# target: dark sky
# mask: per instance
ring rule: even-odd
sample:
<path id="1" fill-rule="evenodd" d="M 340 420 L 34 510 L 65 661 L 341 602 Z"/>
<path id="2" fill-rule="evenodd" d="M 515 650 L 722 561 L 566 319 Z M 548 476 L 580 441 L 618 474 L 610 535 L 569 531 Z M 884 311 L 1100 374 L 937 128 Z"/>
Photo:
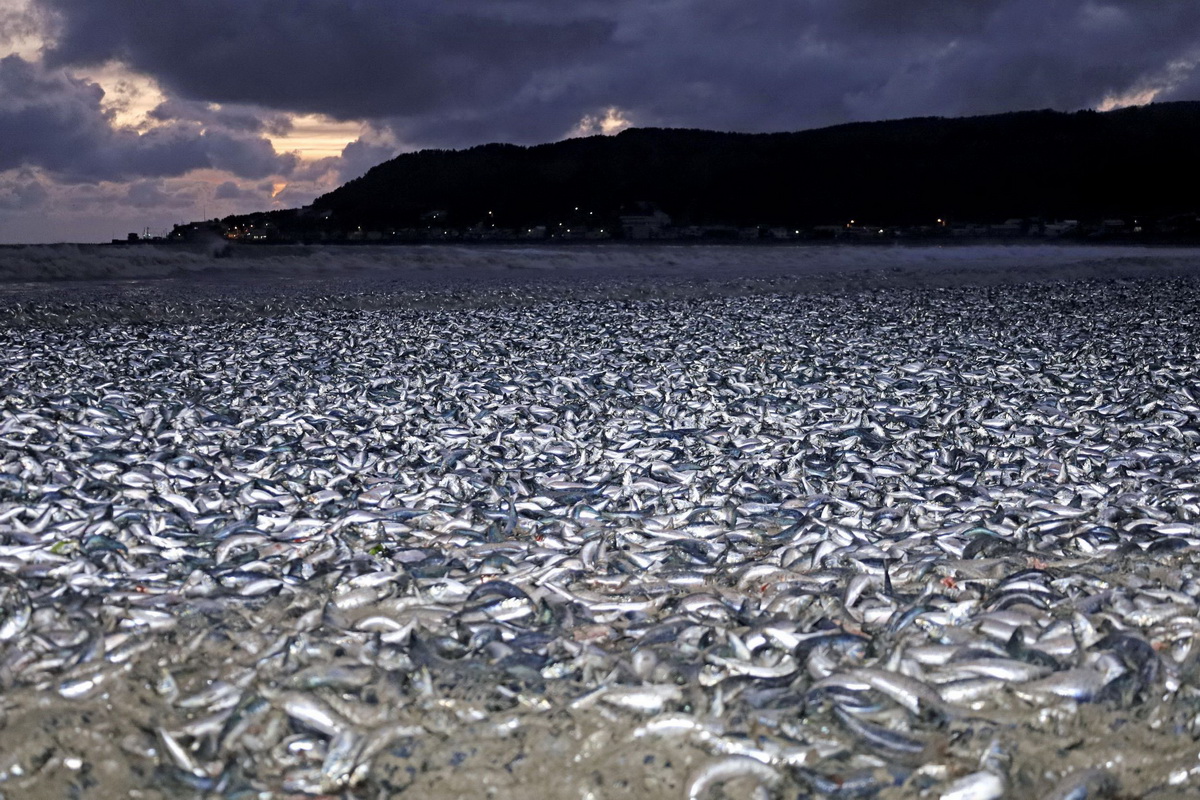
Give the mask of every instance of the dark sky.
<path id="1" fill-rule="evenodd" d="M 270 207 L 299 205 L 397 152 L 428 147 L 461 147 L 491 141 L 537 143 L 636 125 L 751 131 L 795 130 L 844 122 L 922 115 L 954 116 L 1039 108 L 1071 110 L 1200 97 L 1200 1 L 1172 0 L 607 0 L 0 0 L 0 75 L 0 241 L 96 239 L 169 222 Z"/>

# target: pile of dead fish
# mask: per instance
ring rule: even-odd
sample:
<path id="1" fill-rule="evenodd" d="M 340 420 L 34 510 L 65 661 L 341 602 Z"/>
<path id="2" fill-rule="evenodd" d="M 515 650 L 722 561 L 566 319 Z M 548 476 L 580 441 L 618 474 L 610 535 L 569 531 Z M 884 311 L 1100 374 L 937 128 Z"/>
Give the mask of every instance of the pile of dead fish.
<path id="1" fill-rule="evenodd" d="M 0 329 L 0 741 L 0 796 L 25 797 L 38 786 L 104 784 L 84 730 L 107 726 L 131 782 L 177 797 L 385 796 L 411 785 L 422 766 L 407 755 L 423 741 L 512 736 L 526 727 L 589 720 L 627 730 L 626 748 L 688 747 L 699 753 L 679 796 L 716 797 L 740 784 L 777 797 L 1094 798 L 1200 792 L 1200 647 L 1200 282 L 1176 280 L 630 301 L 527 302 L 461 309 L 303 309 L 189 326 L 100 322 Z"/>

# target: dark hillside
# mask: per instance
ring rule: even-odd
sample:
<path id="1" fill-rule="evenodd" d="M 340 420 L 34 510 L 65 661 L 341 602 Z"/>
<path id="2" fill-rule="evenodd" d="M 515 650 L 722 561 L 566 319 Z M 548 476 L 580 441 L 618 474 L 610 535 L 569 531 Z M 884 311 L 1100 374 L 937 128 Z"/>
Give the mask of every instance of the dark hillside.
<path id="1" fill-rule="evenodd" d="M 443 211 L 437 224 L 463 228 L 487 219 L 498 226 L 517 227 L 570 219 L 576 207 L 608 220 L 639 202 L 654 203 L 680 225 L 712 224 L 817 225 L 858 218 L 889 225 L 926 224 L 937 218 L 996 220 L 1015 217 L 1100 219 L 1125 215 L 1162 215 L 1195 210 L 1200 203 L 1200 103 L 1168 103 L 1102 113 L 1037 111 L 968 118 L 921 118 L 846 125 L 794 133 L 746 134 L 679 129 L 632 129 L 612 137 L 592 137 L 530 147 L 491 144 L 460 151 L 430 150 L 399 156 L 315 201 L 313 209 L 342 226 L 403 227 L 423 225 L 433 210 Z"/>

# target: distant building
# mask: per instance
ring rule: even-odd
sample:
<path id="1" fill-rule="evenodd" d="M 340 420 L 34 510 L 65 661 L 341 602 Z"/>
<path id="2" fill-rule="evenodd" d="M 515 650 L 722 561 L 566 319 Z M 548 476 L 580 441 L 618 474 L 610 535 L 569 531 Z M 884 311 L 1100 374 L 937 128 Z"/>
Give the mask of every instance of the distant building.
<path id="1" fill-rule="evenodd" d="M 623 236 L 628 239 L 644 239 L 661 238 L 663 233 L 671 225 L 671 219 L 666 213 L 656 209 L 645 213 L 621 215 L 619 219 Z"/>
<path id="2" fill-rule="evenodd" d="M 855 240 L 877 239 L 885 235 L 886 230 L 878 225 L 864 223 L 852 220 L 852 221 L 839 229 L 838 238 L 842 239 Z"/>
<path id="3" fill-rule="evenodd" d="M 1073 234 L 1077 232 L 1079 228 L 1079 220 L 1064 220 L 1060 222 L 1048 223 L 1044 226 L 1044 232 L 1047 237 L 1058 237 Z"/>
<path id="4" fill-rule="evenodd" d="M 226 238 L 228 232 L 226 226 L 218 220 L 208 220 L 176 225 L 167 237 L 169 241 L 177 243 L 203 243 Z"/>
<path id="5" fill-rule="evenodd" d="M 991 235 L 1006 237 L 1014 237 L 1022 235 L 1025 230 L 1025 224 L 1023 220 L 1018 218 L 1007 219 L 1003 224 L 992 226 L 990 230 Z"/>

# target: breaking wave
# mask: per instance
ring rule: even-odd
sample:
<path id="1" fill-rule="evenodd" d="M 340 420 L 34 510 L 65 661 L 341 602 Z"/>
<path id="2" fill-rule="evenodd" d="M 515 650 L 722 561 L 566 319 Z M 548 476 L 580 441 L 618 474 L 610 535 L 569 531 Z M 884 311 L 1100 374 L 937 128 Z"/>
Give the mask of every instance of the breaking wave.
<path id="1" fill-rule="evenodd" d="M 0 247 L 0 282 L 11 283 L 87 280 L 137 280 L 182 277 L 198 274 L 248 278 L 301 277 L 348 277 L 366 273 L 404 275 L 439 270 L 461 276 L 479 272 L 515 271 L 562 272 L 618 276 L 625 274 L 725 276 L 733 274 L 824 275 L 869 273 L 890 276 L 892 281 L 921 283 L 935 277 L 943 281 L 957 277 L 969 282 L 1132 275 L 1165 267 L 1188 269 L 1197 261 L 1197 250 L 1186 248 L 1151 248 L 1132 246 L 1029 245 L 903 246 L 810 246 L 629 245 L 609 244 L 556 246 L 440 245 L 388 247 L 316 246 L 233 247 L 226 258 L 214 258 L 209 249 L 146 245 L 125 247 L 77 245 L 43 245 Z"/>

